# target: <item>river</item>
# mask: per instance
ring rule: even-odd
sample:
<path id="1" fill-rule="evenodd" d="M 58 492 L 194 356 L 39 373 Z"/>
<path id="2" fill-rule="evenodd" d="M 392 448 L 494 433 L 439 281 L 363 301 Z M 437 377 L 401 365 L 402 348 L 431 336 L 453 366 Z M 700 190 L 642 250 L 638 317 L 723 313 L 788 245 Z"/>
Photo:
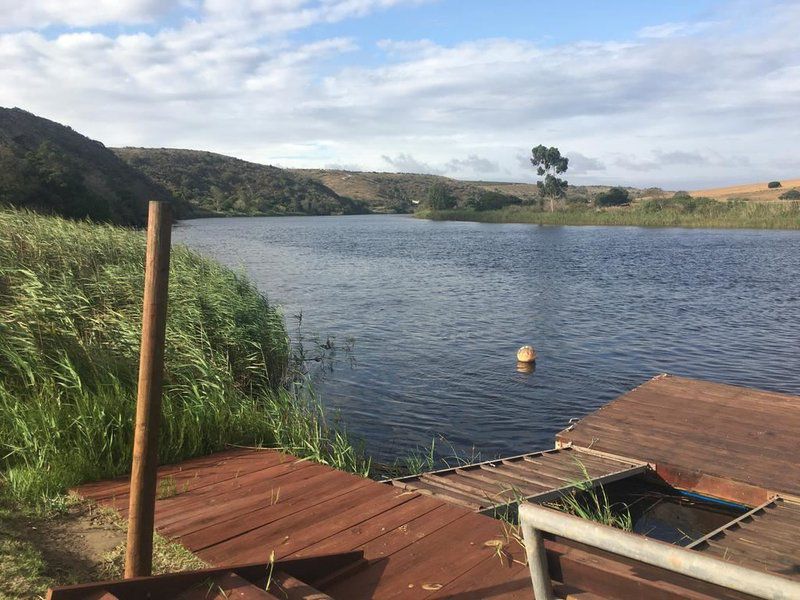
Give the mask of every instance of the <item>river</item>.
<path id="1" fill-rule="evenodd" d="M 352 361 L 341 351 L 332 371 L 318 378 L 317 385 L 324 402 L 379 460 L 388 460 L 435 441 L 440 456 L 455 452 L 487 458 L 552 447 L 554 433 L 625 391 L 662 372 L 800 394 L 800 231 L 654 229 L 619 227 L 568 227 L 424 221 L 405 216 L 372 215 L 364 216 L 202 219 L 181 222 L 173 239 L 248 274 L 270 300 L 283 306 L 290 332 L 296 325 L 292 316 L 302 311 L 304 332 L 335 336 L 339 347 L 353 337 Z M 533 374 L 517 372 L 515 349 L 530 342 L 540 355 Z"/>

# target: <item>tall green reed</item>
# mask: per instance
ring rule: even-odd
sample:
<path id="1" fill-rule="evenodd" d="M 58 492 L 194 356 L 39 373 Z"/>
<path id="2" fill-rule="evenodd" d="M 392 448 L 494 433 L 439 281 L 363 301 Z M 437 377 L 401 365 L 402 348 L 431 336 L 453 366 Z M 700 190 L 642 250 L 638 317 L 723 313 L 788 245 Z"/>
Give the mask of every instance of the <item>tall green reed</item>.
<path id="1" fill-rule="evenodd" d="M 5 493 L 18 501 L 45 503 L 78 482 L 125 473 L 130 465 L 139 347 L 145 242 L 143 232 L 111 226 L 65 220 L 4 208 L 0 212 L 0 481 Z M 367 473 L 369 464 L 343 431 L 326 424 L 324 411 L 307 387 L 290 369 L 291 348 L 282 314 L 244 277 L 179 245 L 172 252 L 165 362 L 164 397 L 158 460 L 165 464 L 234 444 L 276 447 L 344 469 Z"/>

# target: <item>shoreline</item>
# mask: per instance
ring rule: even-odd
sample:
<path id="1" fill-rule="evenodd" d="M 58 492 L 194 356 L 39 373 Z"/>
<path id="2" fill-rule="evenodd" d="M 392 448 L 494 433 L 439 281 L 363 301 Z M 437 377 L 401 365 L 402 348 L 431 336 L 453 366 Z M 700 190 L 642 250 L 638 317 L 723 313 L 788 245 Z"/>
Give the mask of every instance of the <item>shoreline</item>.
<path id="1" fill-rule="evenodd" d="M 490 211 L 478 211 L 473 209 L 423 210 L 413 213 L 414 218 L 436 221 L 455 221 L 502 224 L 525 224 L 549 226 L 609 226 L 655 228 L 716 229 L 791 230 L 800 230 L 800 202 L 787 202 L 779 204 L 749 203 L 726 204 L 721 203 L 708 209 L 693 211 L 687 211 L 676 208 L 669 208 L 653 211 L 636 206 L 611 209 L 584 209 L 544 212 L 523 206 L 512 206 Z"/>

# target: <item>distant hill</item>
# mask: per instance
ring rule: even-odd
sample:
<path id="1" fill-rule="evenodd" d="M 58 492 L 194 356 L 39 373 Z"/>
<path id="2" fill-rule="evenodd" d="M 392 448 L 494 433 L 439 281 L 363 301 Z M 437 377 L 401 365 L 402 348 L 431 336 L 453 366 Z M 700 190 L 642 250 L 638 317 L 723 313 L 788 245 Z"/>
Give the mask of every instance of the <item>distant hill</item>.
<path id="1" fill-rule="evenodd" d="M 485 208 L 495 208 L 499 205 L 514 204 L 534 204 L 540 201 L 540 194 L 536 183 L 457 180 L 442 176 L 423 174 L 349 171 L 345 170 L 293 169 L 292 171 L 318 180 L 340 194 L 364 201 L 374 210 L 380 212 L 411 212 L 417 204 L 424 208 L 429 199 L 433 187 L 443 187 L 454 200 L 456 208 L 464 208 L 483 204 Z M 589 203 L 597 194 L 608 191 L 611 186 L 571 186 L 567 187 L 566 198 L 569 203 Z M 627 188 L 634 198 L 645 192 L 636 188 Z"/>
<path id="2" fill-rule="evenodd" d="M 121 160 L 101 143 L 84 136 L 63 125 L 37 116 L 18 108 L 0 108 L 0 205 L 14 205 L 73 218 L 89 217 L 95 220 L 136 226 L 145 224 L 148 199 L 174 200 L 170 192 Z M 188 206 L 177 204 L 177 214 L 184 216 L 189 213 Z"/>
<path id="3" fill-rule="evenodd" d="M 535 202 L 541 197 L 536 183 L 507 182 L 475 181 L 472 184 L 483 189 L 500 192 L 513 195 L 521 198 L 526 202 Z M 597 195 L 608 191 L 613 186 L 603 185 L 573 185 L 571 184 L 567 186 L 566 195 L 568 200 L 592 199 Z M 643 191 L 637 188 L 629 187 L 625 187 L 634 197 L 640 195 Z"/>
<path id="4" fill-rule="evenodd" d="M 369 212 L 365 203 L 336 192 L 317 180 L 301 174 L 272 166 L 254 163 L 215 153 L 193 150 L 158 148 L 136 148 L 127 147 L 112 149 L 120 158 L 168 189 L 178 198 L 198 208 L 220 214 L 304 214 L 309 215 L 352 214 Z"/>
<path id="5" fill-rule="evenodd" d="M 772 201 L 779 200 L 781 195 L 794 188 L 800 190 L 800 179 L 780 180 L 781 186 L 776 188 L 768 188 L 768 182 L 738 185 L 726 187 L 691 191 L 692 196 L 708 197 L 719 200 L 744 199 L 759 201 Z"/>
<path id="6" fill-rule="evenodd" d="M 338 193 L 367 203 L 371 209 L 377 212 L 411 212 L 417 204 L 424 205 L 428 200 L 433 188 L 443 189 L 455 202 L 457 206 L 466 206 L 484 196 L 489 188 L 474 182 L 457 180 L 442 176 L 425 174 L 377 172 L 365 172 L 341 170 L 313 169 L 291 169 L 296 173 L 312 178 L 326 185 Z M 493 199 L 505 204 L 522 202 L 522 198 L 497 190 L 502 196 Z"/>

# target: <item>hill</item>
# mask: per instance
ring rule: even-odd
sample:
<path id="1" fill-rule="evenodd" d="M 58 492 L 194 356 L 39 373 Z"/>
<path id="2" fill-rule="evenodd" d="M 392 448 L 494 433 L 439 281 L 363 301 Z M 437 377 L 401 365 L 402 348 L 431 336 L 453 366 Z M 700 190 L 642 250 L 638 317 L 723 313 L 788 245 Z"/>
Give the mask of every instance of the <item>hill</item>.
<path id="1" fill-rule="evenodd" d="M 152 199 L 173 200 L 170 192 L 121 160 L 101 143 L 80 134 L 68 127 L 17 108 L 0 108 L 0 205 L 11 205 L 73 218 L 88 218 L 125 225 L 143 225 L 146 219 L 147 201 Z M 182 216 L 189 214 L 188 207 L 178 204 L 177 213 Z"/>
<path id="2" fill-rule="evenodd" d="M 294 172 L 272 166 L 254 163 L 215 153 L 193 150 L 158 148 L 136 148 L 127 147 L 112 149 L 120 158 L 172 192 L 175 196 L 197 208 L 219 214 L 242 214 L 265 215 L 294 214 L 320 215 L 337 214 L 354 214 L 368 212 L 366 204 L 358 200 L 336 192 L 319 181 Z"/>
<path id="3" fill-rule="evenodd" d="M 477 201 L 488 190 L 469 181 L 461 181 L 438 175 L 427 175 L 415 173 L 387 173 L 371 171 L 347 171 L 331 169 L 292 169 L 293 172 L 316 180 L 342 195 L 367 203 L 372 211 L 404 213 L 411 212 L 415 205 L 427 203 L 432 189 L 444 189 L 458 206 L 467 206 Z M 520 198 L 500 192 L 506 198 L 497 198 L 507 204 L 515 204 L 521 202 Z"/>
<path id="4" fill-rule="evenodd" d="M 781 186 L 776 188 L 768 188 L 768 182 L 745 184 L 719 188 L 704 189 L 691 192 L 692 196 L 707 197 L 719 200 L 744 199 L 759 201 L 773 201 L 780 200 L 780 196 L 786 192 L 794 188 L 800 189 L 800 179 L 781 180 Z"/>
<path id="5" fill-rule="evenodd" d="M 481 181 L 473 181 L 472 184 L 486 190 L 499 192 L 519 197 L 526 203 L 535 203 L 539 201 L 540 195 L 537 184 L 535 183 Z M 570 185 L 566 188 L 566 198 L 568 203 L 576 203 L 589 202 L 597 195 L 608 191 L 613 186 L 605 185 Z M 627 186 L 626 188 L 633 198 L 638 198 L 649 191 Z"/>
<path id="6" fill-rule="evenodd" d="M 417 205 L 425 207 L 429 200 L 432 188 L 442 188 L 453 199 L 456 208 L 473 208 L 481 205 L 485 208 L 498 208 L 502 206 L 518 204 L 535 204 L 541 201 L 536 183 L 458 180 L 438 175 L 317 169 L 293 169 L 292 171 L 317 180 L 334 190 L 339 194 L 363 201 L 375 212 L 412 212 Z M 595 195 L 608 190 L 610 186 L 568 186 L 567 191 L 567 203 L 588 203 Z M 634 198 L 640 196 L 642 191 L 635 188 L 627 188 Z"/>

